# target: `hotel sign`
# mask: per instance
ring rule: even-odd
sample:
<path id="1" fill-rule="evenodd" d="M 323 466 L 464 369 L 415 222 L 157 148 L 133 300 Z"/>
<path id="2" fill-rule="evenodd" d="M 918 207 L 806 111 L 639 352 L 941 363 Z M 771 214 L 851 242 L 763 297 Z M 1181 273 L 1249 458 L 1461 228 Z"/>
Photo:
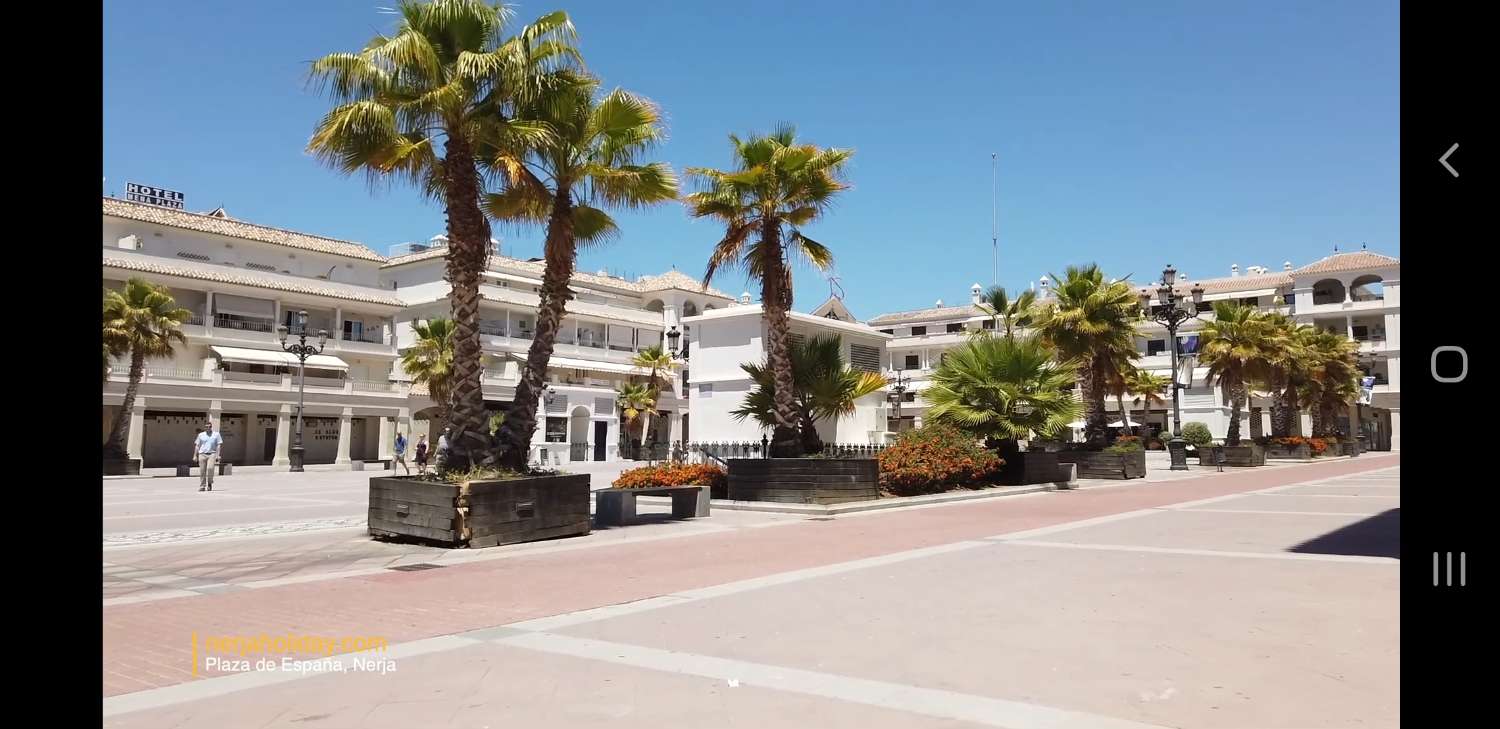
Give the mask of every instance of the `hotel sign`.
<path id="1" fill-rule="evenodd" d="M 129 182 L 127 182 L 126 200 L 175 209 L 183 209 L 185 195 L 181 192 Z"/>

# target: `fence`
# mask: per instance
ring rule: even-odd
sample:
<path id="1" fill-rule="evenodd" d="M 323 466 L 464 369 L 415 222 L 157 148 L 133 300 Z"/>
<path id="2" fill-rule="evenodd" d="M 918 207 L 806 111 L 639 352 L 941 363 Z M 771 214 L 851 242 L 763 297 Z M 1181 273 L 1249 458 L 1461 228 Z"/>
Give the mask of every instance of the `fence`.
<path id="1" fill-rule="evenodd" d="M 721 466 L 724 460 L 731 458 L 758 458 L 767 457 L 768 440 L 752 441 L 694 442 L 686 445 L 686 457 L 690 462 L 699 463 L 718 462 Z M 826 458 L 873 458 L 889 446 L 885 444 L 851 443 L 825 443 L 820 455 Z"/>

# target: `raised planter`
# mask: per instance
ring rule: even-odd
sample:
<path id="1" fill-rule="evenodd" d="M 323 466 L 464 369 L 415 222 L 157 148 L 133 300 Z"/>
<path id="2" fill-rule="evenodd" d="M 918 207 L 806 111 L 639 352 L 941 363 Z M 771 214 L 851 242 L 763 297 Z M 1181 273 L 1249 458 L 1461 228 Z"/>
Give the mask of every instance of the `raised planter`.
<path id="1" fill-rule="evenodd" d="M 1008 485 L 1021 485 L 1047 483 L 1068 480 L 1060 475 L 1061 470 L 1057 452 L 1032 451 L 1008 453 L 1004 455 L 1005 462 L 996 477 L 996 483 Z"/>
<path id="2" fill-rule="evenodd" d="M 791 458 L 728 459 L 728 499 L 735 500 L 812 504 L 834 504 L 880 498 L 878 461 L 873 459 Z"/>
<path id="3" fill-rule="evenodd" d="M 1306 443 L 1295 445 L 1276 444 L 1272 443 L 1265 447 L 1264 458 L 1272 460 L 1307 460 L 1312 458 L 1311 447 Z"/>
<path id="4" fill-rule="evenodd" d="M 370 482 L 368 529 L 371 536 L 414 538 L 452 547 L 484 547 L 587 534 L 590 530 L 590 476 L 586 474 L 532 476 L 501 480 L 473 481 L 461 488 L 459 484 L 395 477 L 371 477 Z"/>
<path id="5" fill-rule="evenodd" d="M 103 475 L 140 475 L 141 459 L 121 459 L 117 460 L 105 458 L 103 462 Z"/>
<path id="6" fill-rule="evenodd" d="M 1146 474 L 1146 462 L 1144 450 L 1127 453 L 1111 453 L 1101 450 L 1067 450 L 1057 453 L 1058 462 L 1077 464 L 1077 478 L 1116 479 L 1144 478 Z"/>
<path id="7" fill-rule="evenodd" d="M 1216 446 L 1212 448 L 1199 448 L 1199 466 L 1216 466 L 1215 451 L 1221 451 L 1223 455 L 1223 465 L 1233 467 L 1252 467 L 1265 465 L 1266 457 L 1265 450 L 1257 444 L 1243 444 L 1236 446 Z"/>

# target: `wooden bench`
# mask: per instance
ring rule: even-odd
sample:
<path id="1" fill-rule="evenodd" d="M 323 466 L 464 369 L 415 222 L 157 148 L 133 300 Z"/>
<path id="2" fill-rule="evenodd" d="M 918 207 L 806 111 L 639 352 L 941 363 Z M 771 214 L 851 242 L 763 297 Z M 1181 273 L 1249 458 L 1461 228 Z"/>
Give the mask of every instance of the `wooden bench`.
<path id="1" fill-rule="evenodd" d="M 607 489 L 596 492 L 595 522 L 597 526 L 615 526 L 636 523 L 636 497 L 641 495 L 670 496 L 672 503 L 672 517 L 680 519 L 710 516 L 710 501 L 709 488 L 705 486 L 690 485 L 652 488 Z"/>

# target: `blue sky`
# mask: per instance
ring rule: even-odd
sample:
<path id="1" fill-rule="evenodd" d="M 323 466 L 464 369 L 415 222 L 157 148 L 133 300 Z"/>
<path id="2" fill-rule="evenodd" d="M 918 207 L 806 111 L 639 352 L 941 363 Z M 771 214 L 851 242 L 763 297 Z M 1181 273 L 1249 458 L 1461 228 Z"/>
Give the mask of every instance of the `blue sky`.
<path id="1" fill-rule="evenodd" d="M 1392 2 L 941 2 L 618 2 L 591 0 L 518 4 L 521 22 L 560 7 L 571 13 L 588 66 L 605 81 L 654 98 L 667 114 L 670 138 L 656 156 L 676 167 L 729 165 L 727 133 L 768 130 L 785 119 L 813 144 L 855 148 L 848 192 L 828 217 L 805 231 L 833 249 L 847 303 L 858 316 L 962 301 L 971 284 L 995 281 L 991 249 L 991 152 L 999 154 L 999 282 L 1015 289 L 1070 263 L 1097 261 L 1109 274 L 1147 280 L 1169 261 L 1193 278 L 1227 275 L 1231 263 L 1277 268 L 1360 246 L 1399 257 L 1399 5 Z M 328 102 L 304 85 L 308 61 L 327 52 L 356 49 L 394 19 L 379 10 L 392 0 L 115 2 L 104 3 L 103 191 L 122 195 L 126 180 L 183 190 L 192 211 L 219 206 L 244 220 L 359 241 L 377 249 L 442 232 L 442 210 L 400 187 L 372 194 L 363 183 L 320 167 L 302 148 Z M 581 269 L 646 274 L 676 266 L 696 277 L 721 231 L 673 206 L 617 214 L 624 236 L 579 258 Z M 806 311 L 827 297 L 830 285 L 819 271 L 796 271 L 797 308 Z M 507 255 L 539 256 L 540 230 L 501 231 Z M 715 285 L 737 295 L 747 284 L 732 276 Z"/>

